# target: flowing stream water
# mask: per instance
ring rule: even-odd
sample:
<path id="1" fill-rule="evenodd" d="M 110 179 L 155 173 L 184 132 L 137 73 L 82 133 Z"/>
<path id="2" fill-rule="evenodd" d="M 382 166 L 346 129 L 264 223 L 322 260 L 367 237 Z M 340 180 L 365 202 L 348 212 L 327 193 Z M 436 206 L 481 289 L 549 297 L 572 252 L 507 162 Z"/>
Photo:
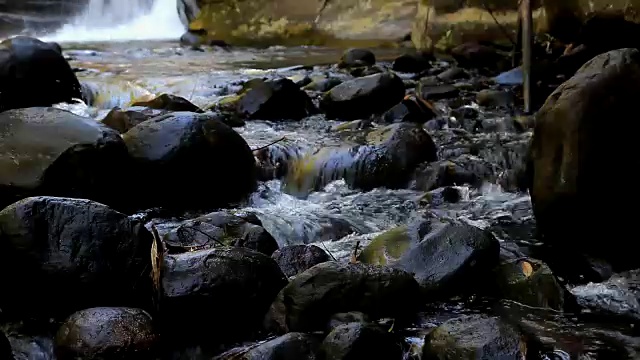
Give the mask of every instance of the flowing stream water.
<path id="1" fill-rule="evenodd" d="M 208 49 L 203 52 L 182 48 L 177 41 L 184 29 L 178 18 L 175 0 L 90 0 L 86 11 L 58 30 L 46 36 L 46 40 L 60 42 L 74 67 L 81 68 L 78 77 L 95 91 L 95 106 L 75 105 L 65 107 L 74 112 L 99 119 L 115 106 L 125 106 L 140 96 L 165 92 L 185 97 L 200 106 L 206 106 L 238 90 L 242 81 L 257 77 L 285 77 L 326 72 L 327 68 L 313 65 L 335 63 L 343 50 L 312 47 L 253 49 Z M 349 189 L 342 181 L 334 182 L 304 198 L 298 198 L 283 191 L 280 182 L 275 180 L 262 184 L 240 211 L 250 211 L 256 213 L 281 246 L 302 243 L 319 243 L 337 258 L 347 259 L 357 240 L 364 246 L 373 236 L 404 223 L 427 210 L 419 204 L 422 191 L 378 189 L 366 192 Z M 485 227 L 508 223 L 533 225 L 529 195 L 503 192 L 497 184 L 487 183 L 478 188 L 461 187 L 462 200 L 455 204 L 432 206 L 429 210 Z M 284 137 L 303 151 L 342 142 L 328 130 L 337 123 L 315 116 L 299 122 L 275 123 L 263 121 L 252 121 L 238 130 L 253 149 Z M 538 315 L 529 309 L 518 308 L 522 316 L 546 333 L 558 349 L 573 349 L 578 341 L 581 354 L 597 354 L 602 344 L 601 338 L 616 339 L 625 346 L 637 348 L 637 341 L 619 334 L 616 330 L 600 328 L 547 313 Z M 424 323 L 416 327 L 416 334 L 456 314 L 472 311 L 456 304 L 447 304 L 440 313 L 425 314 Z M 529 231 L 500 233 L 501 241 L 518 242 L 532 242 Z M 392 50 L 377 50 L 378 59 L 388 59 L 398 51 Z M 487 121 L 507 116 L 500 113 L 480 113 Z M 548 355 L 548 359 L 570 359 L 562 350 Z M 40 359 L 50 359 L 52 355 L 40 344 L 43 349 Z M 410 341 L 419 345 L 421 336 L 407 335 Z M 583 355 L 582 359 L 605 358 Z"/>

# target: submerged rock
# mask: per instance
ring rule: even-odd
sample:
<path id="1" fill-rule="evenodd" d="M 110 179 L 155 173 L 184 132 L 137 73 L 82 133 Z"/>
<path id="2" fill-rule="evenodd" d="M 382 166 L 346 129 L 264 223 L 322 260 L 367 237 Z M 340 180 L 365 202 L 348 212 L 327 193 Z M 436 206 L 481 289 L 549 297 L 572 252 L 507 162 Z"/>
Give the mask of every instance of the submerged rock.
<path id="1" fill-rule="evenodd" d="M 273 253 L 272 257 L 278 264 L 286 276 L 289 277 L 294 276 L 318 264 L 332 260 L 330 256 L 324 250 L 317 246 L 313 245 L 294 245 L 290 246 L 287 246 Z"/>
<path id="2" fill-rule="evenodd" d="M 415 246 L 411 248 L 398 259 L 392 266 L 414 274 L 423 290 L 432 294 L 458 295 L 462 293 L 469 293 L 491 283 L 491 271 L 498 264 L 500 251 L 497 239 L 489 232 L 470 225 L 459 223 L 450 223 L 440 224 L 434 223 L 432 231 L 427 235 Z"/>
<path id="3" fill-rule="evenodd" d="M 43 318 L 67 316 L 72 312 L 99 305 L 118 306 L 147 306 L 150 298 L 151 234 L 140 224 L 136 224 L 126 216 L 101 204 L 86 200 L 45 197 L 36 197 L 22 200 L 0 211 L 0 287 L 3 295 L 0 299 L 0 307 L 7 316 Z M 33 299 L 45 299 L 37 307 L 31 306 Z"/>
<path id="4" fill-rule="evenodd" d="M 229 116 L 243 119 L 252 120 L 256 119 L 276 121 L 281 120 L 299 120 L 312 114 L 316 111 L 315 107 L 307 94 L 297 85 L 292 81 L 285 78 L 273 80 L 253 79 L 245 83 L 242 89 L 237 96 L 226 99 L 217 105 L 218 109 Z"/>
<path id="5" fill-rule="evenodd" d="M 515 359 L 527 353 L 521 353 L 521 349 L 527 349 L 521 342 L 521 337 L 513 328 L 496 318 L 483 315 L 471 315 L 449 320 L 435 329 L 426 336 L 422 356 L 422 360 L 438 360 L 479 359 L 508 360 Z"/>
<path id="6" fill-rule="evenodd" d="M 367 49 L 353 48 L 345 51 L 342 56 L 337 66 L 343 68 L 355 67 L 368 66 L 372 66 L 376 64 L 376 59 L 374 53 Z"/>
<path id="7" fill-rule="evenodd" d="M 164 115 L 169 112 L 166 110 L 161 110 L 135 106 L 137 107 L 130 107 L 125 110 L 123 110 L 118 107 L 112 109 L 101 121 L 101 123 L 112 129 L 116 130 L 121 134 L 125 133 L 135 126 L 143 122 L 158 116 Z"/>
<path id="8" fill-rule="evenodd" d="M 334 87 L 323 96 L 320 102 L 320 109 L 331 119 L 352 120 L 366 118 L 373 114 L 380 114 L 388 110 L 402 100 L 405 95 L 405 89 L 403 81 L 395 74 L 387 72 L 365 76 L 344 82 Z"/>
<path id="9" fill-rule="evenodd" d="M 261 226 L 250 222 L 245 219 L 226 212 L 214 212 L 184 222 L 164 235 L 163 240 L 170 254 L 222 246 L 232 246 L 245 247 L 260 252 L 269 256 L 278 249 L 278 242 Z"/>
<path id="10" fill-rule="evenodd" d="M 555 247 L 559 254 L 558 261 L 548 263 L 561 276 L 579 277 L 585 266 L 576 261 L 567 261 L 582 252 L 611 263 L 616 272 L 640 267 L 640 257 L 636 256 L 635 240 L 630 240 L 628 234 L 635 231 L 636 216 L 633 211 L 601 211 L 597 209 L 621 209 L 640 201 L 640 193 L 633 191 L 625 191 L 623 196 L 593 196 L 605 189 L 619 188 L 621 179 L 605 169 L 628 169 L 640 166 L 640 159 L 635 154 L 637 137 L 640 127 L 635 120 L 640 93 L 640 52 L 636 49 L 620 49 L 599 55 L 588 62 L 571 78 L 554 91 L 536 115 L 534 134 L 531 143 L 527 174 L 530 193 L 537 225 L 542 241 Z M 619 126 L 606 126 L 602 119 L 618 119 Z M 606 239 L 594 237 L 595 233 L 607 234 Z"/>
<path id="11" fill-rule="evenodd" d="M 401 338 L 388 330 L 376 325 L 359 323 L 348 323 L 350 324 L 341 325 L 332 330 L 324 340 L 320 350 L 322 358 L 326 360 L 372 359 L 399 360 L 403 359 L 403 347 Z"/>
<path id="12" fill-rule="evenodd" d="M 220 248 L 188 252 L 172 255 L 165 255 L 162 281 L 161 316 L 160 320 L 163 325 L 163 332 L 174 338 L 189 342 L 206 339 L 209 343 L 212 339 L 219 343 L 245 335 L 260 328 L 261 321 L 277 294 L 287 283 L 286 278 L 274 260 L 263 254 L 244 248 Z"/>
<path id="13" fill-rule="evenodd" d="M 55 340 L 56 344 L 55 353 L 61 359 L 112 360 L 125 358 L 146 359 L 153 359 L 153 349 L 156 339 L 153 329 L 151 316 L 143 310 L 132 308 L 91 308 L 74 313 L 64 322 L 58 331 Z"/>
<path id="14" fill-rule="evenodd" d="M 129 169 L 129 157 L 125 146 L 117 132 L 106 127 L 92 119 L 78 116 L 66 111 L 53 108 L 26 108 L 7 111 L 0 113 L 0 208 L 25 197 L 36 195 L 66 196 L 91 199 L 112 205 L 117 204 L 122 195 L 122 189 L 117 186 L 125 177 Z"/>
<path id="15" fill-rule="evenodd" d="M 257 171 L 253 153 L 243 138 L 231 128 L 226 125 L 214 114 L 198 114 L 186 112 L 176 112 L 145 121 L 128 131 L 123 137 L 136 166 L 137 179 L 141 185 L 137 190 L 136 197 L 140 200 L 139 207 L 147 207 L 162 206 L 173 209 L 196 208 L 209 208 L 225 206 L 232 202 L 239 201 L 254 190 L 257 185 Z"/>
<path id="16" fill-rule="evenodd" d="M 385 317 L 395 318 L 400 322 L 413 314 L 420 301 L 420 293 L 418 285 L 411 275 L 403 271 L 382 267 L 359 264 L 345 264 L 334 262 L 326 262 L 315 266 L 296 276 L 277 296 L 266 318 L 267 327 L 279 332 L 324 330 L 332 314 L 359 310 L 374 319 Z"/>
<path id="17" fill-rule="evenodd" d="M 230 351 L 222 355 L 215 357 L 214 360 L 317 360 L 316 354 L 320 345 L 320 339 L 315 335 L 292 332 L 263 343 L 252 348 L 247 351 Z"/>
<path id="18" fill-rule="evenodd" d="M 366 191 L 377 187 L 402 188 L 408 183 L 411 174 L 417 165 L 424 162 L 437 160 L 436 147 L 431 138 L 419 125 L 408 123 L 400 123 L 387 126 L 369 133 L 367 137 L 368 144 L 347 148 L 323 148 L 312 154 L 301 157 L 288 165 L 289 171 L 285 180 L 287 189 L 292 193 L 306 193 L 312 190 L 317 190 L 334 180 L 344 179 L 350 187 L 361 189 Z"/>
<path id="19" fill-rule="evenodd" d="M 25 108 L 42 106 L 44 107 L 63 102 L 71 102 L 75 99 L 82 99 L 81 86 L 72 69 L 63 56 L 58 44 L 43 42 L 35 38 L 24 36 L 17 36 L 0 42 L 0 111 L 11 109 Z"/>
<path id="20" fill-rule="evenodd" d="M 146 107 L 151 109 L 173 111 L 171 112 L 182 111 L 200 113 L 204 111 L 186 99 L 182 97 L 170 94 L 161 94 L 152 99 L 145 101 L 138 101 L 133 103 L 132 106 Z"/>

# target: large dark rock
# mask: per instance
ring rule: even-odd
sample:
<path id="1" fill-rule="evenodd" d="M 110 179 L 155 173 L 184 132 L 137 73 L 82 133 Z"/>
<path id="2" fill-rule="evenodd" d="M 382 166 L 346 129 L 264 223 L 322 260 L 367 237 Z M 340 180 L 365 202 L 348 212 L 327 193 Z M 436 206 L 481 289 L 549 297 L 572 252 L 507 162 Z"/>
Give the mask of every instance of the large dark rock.
<path id="1" fill-rule="evenodd" d="M 5 316 L 44 318 L 66 316 L 75 311 L 96 306 L 146 306 L 150 299 L 151 235 L 141 224 L 135 223 L 126 216 L 103 205 L 87 200 L 45 197 L 27 198 L 0 211 L 0 288 L 3 294 L 0 298 L 0 306 Z M 33 306 L 34 299 L 43 299 L 37 306 Z"/>
<path id="2" fill-rule="evenodd" d="M 174 112 L 178 111 L 195 112 L 199 113 L 204 112 L 200 108 L 192 103 L 188 100 L 182 97 L 170 94 L 164 94 L 164 93 L 152 99 L 145 101 L 138 101 L 133 103 L 132 106 L 136 106 L 145 107 L 152 109 L 161 110 L 165 110 Z"/>
<path id="3" fill-rule="evenodd" d="M 407 250 L 392 266 L 413 273 L 424 291 L 449 295 L 457 295 L 482 289 L 484 285 L 492 284 L 491 272 L 499 262 L 499 244 L 496 238 L 489 232 L 470 225 L 459 223 L 433 224 L 433 230 L 429 233 L 415 246 Z"/>
<path id="4" fill-rule="evenodd" d="M 320 345 L 320 339 L 315 335 L 292 332 L 265 342 L 247 350 L 246 347 L 231 350 L 215 358 L 214 360 L 317 360 L 316 353 Z"/>
<path id="5" fill-rule="evenodd" d="M 118 133 L 91 119 L 78 116 L 66 111 L 53 108 L 26 108 L 7 111 L 0 113 L 0 208 L 27 196 L 46 195 L 86 198 L 113 205 L 119 202 L 121 193 L 121 183 L 128 170 L 129 158 L 127 150 Z"/>
<path id="6" fill-rule="evenodd" d="M 169 111 L 136 106 L 123 110 L 117 107 L 112 109 L 100 122 L 106 126 L 117 131 L 122 135 L 135 126 L 145 121 L 155 117 L 167 114 Z"/>
<path id="7" fill-rule="evenodd" d="M 328 253 L 316 245 L 294 245 L 290 246 L 287 246 L 273 253 L 272 257 L 278 264 L 285 274 L 286 276 L 291 277 L 316 265 L 324 262 L 331 261 L 331 258 Z"/>
<path id="8" fill-rule="evenodd" d="M 287 165 L 288 173 L 285 182 L 288 190 L 292 193 L 305 193 L 311 190 L 319 190 L 329 183 L 336 180 L 344 179 L 349 186 L 365 190 L 370 190 L 377 187 L 402 188 L 406 186 L 413 171 L 420 163 L 437 160 L 437 148 L 429 134 L 416 124 L 408 123 L 398 123 L 375 130 L 369 133 L 366 138 L 367 144 L 353 147 L 324 147 L 314 153 L 304 156 Z"/>
<path id="9" fill-rule="evenodd" d="M 279 120 L 299 120 L 310 115 L 316 111 L 315 107 L 307 94 L 297 85 L 289 79 L 283 78 L 274 80 L 253 79 L 245 83 L 238 95 L 224 100 L 217 105 L 217 108 L 227 115 L 227 117 L 237 117 L 242 119 L 253 120 L 253 119 L 278 121 Z"/>
<path id="10" fill-rule="evenodd" d="M 338 63 L 338 67 L 343 68 L 357 67 L 364 66 L 373 66 L 376 62 L 375 54 L 371 51 L 367 49 L 355 48 L 345 50 Z"/>
<path id="11" fill-rule="evenodd" d="M 169 231 L 165 234 L 160 234 L 169 252 L 174 253 L 224 246 L 235 246 L 248 248 L 270 256 L 278 249 L 278 242 L 262 226 L 251 222 L 244 218 L 225 212 L 215 212 L 185 221 Z"/>
<path id="12" fill-rule="evenodd" d="M 279 332 L 324 330 L 333 314 L 352 311 L 360 311 L 373 318 L 392 317 L 401 322 L 412 316 L 421 300 L 419 286 L 411 275 L 403 271 L 383 267 L 360 264 L 345 264 L 334 262 L 326 262 L 315 266 L 296 276 L 278 295 L 272 305 L 266 321 L 268 327 Z"/>
<path id="13" fill-rule="evenodd" d="M 359 323 L 355 322 L 338 326 L 329 333 L 322 343 L 321 352 L 321 357 L 326 360 L 376 359 L 395 360 L 399 360 L 403 359 L 403 346 L 401 338 L 388 330 L 376 325 Z"/>
<path id="14" fill-rule="evenodd" d="M 210 208 L 224 206 L 242 199 L 257 187 L 257 172 L 254 157 L 248 145 L 240 135 L 222 122 L 213 114 L 198 114 L 187 112 L 176 112 L 145 121 L 128 131 L 123 137 L 136 166 L 140 186 L 136 195 L 140 197 L 140 205 L 147 207 L 162 206 L 169 208 Z"/>
<path id="15" fill-rule="evenodd" d="M 45 106 L 49 106 L 62 102 L 70 102 L 74 99 L 82 99 L 80 84 L 73 71 L 63 56 L 59 46 L 54 43 L 46 43 L 34 38 L 23 36 L 20 36 L 5 40 L 0 43 L 0 111 L 11 109 Z"/>
<path id="16" fill-rule="evenodd" d="M 153 331 L 153 325 L 151 316 L 143 310 L 132 308 L 109 308 L 103 307 L 86 309 L 75 313 L 65 320 L 58 331 L 55 340 L 56 345 L 55 352 L 59 359 L 112 360 L 127 358 L 144 359 L 152 360 L 156 336 Z"/>
<path id="17" fill-rule="evenodd" d="M 220 342 L 241 336 L 260 328 L 262 319 L 279 291 L 287 284 L 286 278 L 274 260 L 263 254 L 244 248 L 220 248 L 189 252 L 165 256 L 162 282 L 161 313 L 164 334 L 169 334 L 173 338 L 192 341 L 206 339 L 207 343 L 213 339 Z"/>
<path id="18" fill-rule="evenodd" d="M 612 211 L 602 209 L 622 209 L 640 201 L 640 192 L 625 191 L 619 195 L 599 196 L 602 191 L 618 188 L 626 181 L 616 172 L 640 167 L 640 158 L 635 155 L 637 136 L 640 126 L 636 120 L 640 95 L 640 52 L 636 49 L 619 49 L 598 56 L 589 61 L 571 78 L 555 90 L 537 113 L 528 166 L 528 183 L 539 233 L 542 241 L 555 247 L 556 261 L 546 261 L 561 276 L 579 276 L 585 265 L 574 258 L 582 252 L 611 263 L 616 271 L 640 268 L 640 257 L 636 256 L 635 240 L 628 237 L 635 230 L 636 214 L 632 211 Z M 606 119 L 616 119 L 616 127 L 606 123 Z"/>
<path id="19" fill-rule="evenodd" d="M 385 72 L 366 76 L 344 82 L 334 87 L 323 96 L 320 103 L 320 109 L 325 112 L 326 116 L 332 119 L 337 118 L 343 120 L 352 120 L 366 118 L 373 114 L 381 114 L 400 102 L 405 95 L 405 87 L 401 78 L 390 72 Z"/>
<path id="20" fill-rule="evenodd" d="M 479 359 L 506 360 L 519 358 L 524 355 L 521 351 L 521 335 L 508 325 L 498 318 L 481 315 L 471 315 L 449 320 L 441 325 L 426 336 L 422 356 L 422 360 L 461 359 Z"/>

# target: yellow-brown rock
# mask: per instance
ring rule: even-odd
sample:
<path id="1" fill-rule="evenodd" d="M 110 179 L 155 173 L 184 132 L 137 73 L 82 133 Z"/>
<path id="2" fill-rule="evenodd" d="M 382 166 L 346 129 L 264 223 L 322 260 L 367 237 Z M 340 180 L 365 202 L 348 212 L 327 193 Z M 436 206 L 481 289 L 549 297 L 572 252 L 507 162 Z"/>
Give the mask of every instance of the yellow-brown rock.
<path id="1" fill-rule="evenodd" d="M 308 44 L 355 45 L 375 45 L 396 42 L 409 33 L 415 14 L 418 0 L 287 0 L 180 0 L 184 10 L 181 17 L 184 21 L 189 21 L 188 27 L 192 30 L 206 30 L 210 39 L 223 40 L 235 45 Z"/>
<path id="2" fill-rule="evenodd" d="M 496 41 L 510 43 L 505 31 L 512 40 L 516 40 L 518 19 L 517 10 L 517 0 L 470 0 L 462 2 L 451 0 L 420 0 L 412 31 L 412 40 L 415 46 L 422 50 L 448 50 L 462 43 L 472 41 Z M 562 41 L 570 42 L 586 14 L 606 10 L 623 10 L 629 19 L 636 20 L 634 9 L 640 9 L 640 0 L 618 0 L 614 1 L 596 0 L 531 0 L 533 12 L 534 28 L 537 33 L 548 33 Z"/>

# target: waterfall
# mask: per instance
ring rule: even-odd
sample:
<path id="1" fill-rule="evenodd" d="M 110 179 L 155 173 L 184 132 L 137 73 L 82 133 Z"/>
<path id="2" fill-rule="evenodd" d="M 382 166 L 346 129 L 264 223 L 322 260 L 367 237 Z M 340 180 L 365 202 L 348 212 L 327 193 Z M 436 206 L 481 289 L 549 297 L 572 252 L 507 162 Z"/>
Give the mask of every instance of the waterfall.
<path id="1" fill-rule="evenodd" d="M 177 12 L 176 0 L 90 0 L 85 10 L 77 17 L 49 36 L 45 37 L 45 41 L 72 42 L 103 41 L 155 40 L 178 39 L 184 31 L 184 29 Z"/>

